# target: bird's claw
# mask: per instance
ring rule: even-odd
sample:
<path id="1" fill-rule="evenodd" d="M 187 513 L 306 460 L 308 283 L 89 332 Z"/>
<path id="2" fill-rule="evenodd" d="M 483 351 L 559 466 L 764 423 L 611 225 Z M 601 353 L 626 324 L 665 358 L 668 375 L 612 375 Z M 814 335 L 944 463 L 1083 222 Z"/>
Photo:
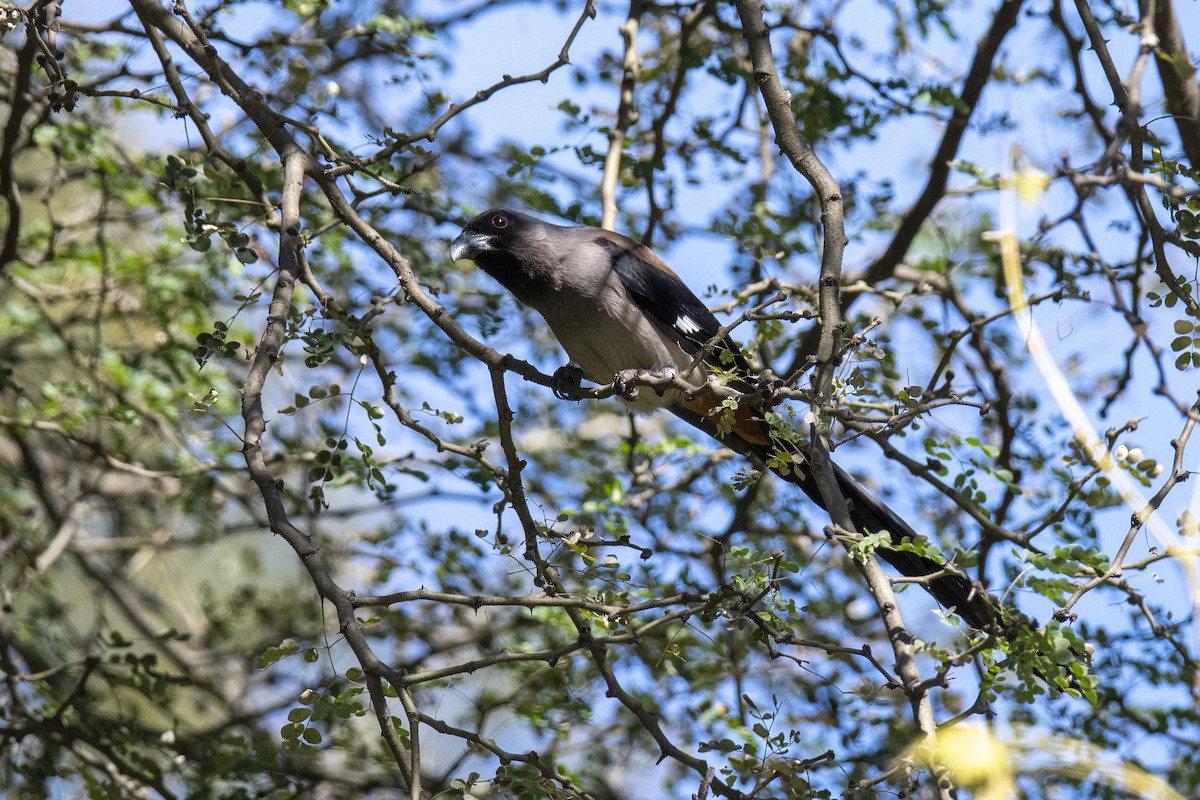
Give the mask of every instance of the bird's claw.
<path id="1" fill-rule="evenodd" d="M 616 394 L 626 400 L 631 401 L 636 400 L 638 395 L 638 387 L 628 385 L 635 379 L 641 375 L 643 371 L 636 369 L 627 369 L 616 373 L 613 378 L 612 386 Z"/>
<path id="2" fill-rule="evenodd" d="M 556 398 L 564 400 L 580 400 L 579 393 L 582 389 L 581 382 L 584 377 L 582 370 L 577 366 L 571 363 L 557 369 L 552 376 L 551 385 L 552 392 Z"/>
<path id="3" fill-rule="evenodd" d="M 636 380 L 644 384 L 648 383 L 655 392 L 660 396 L 667 390 L 667 386 L 655 383 L 660 381 L 665 382 L 673 381 L 677 374 L 677 370 L 672 367 L 664 367 L 659 369 L 649 370 L 629 369 L 621 371 L 615 374 L 612 383 L 614 392 L 625 400 L 632 401 L 637 399 L 640 386 L 632 385 Z"/>

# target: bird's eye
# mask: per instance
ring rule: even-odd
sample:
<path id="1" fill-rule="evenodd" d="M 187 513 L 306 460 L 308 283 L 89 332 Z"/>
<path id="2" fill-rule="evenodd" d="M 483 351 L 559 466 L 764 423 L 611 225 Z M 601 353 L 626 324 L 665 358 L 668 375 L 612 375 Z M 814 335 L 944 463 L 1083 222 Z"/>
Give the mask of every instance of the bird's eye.
<path id="1" fill-rule="evenodd" d="M 508 219 L 503 214 L 495 214 L 491 219 L 491 223 L 492 227 L 498 230 L 503 229 L 508 226 Z"/>

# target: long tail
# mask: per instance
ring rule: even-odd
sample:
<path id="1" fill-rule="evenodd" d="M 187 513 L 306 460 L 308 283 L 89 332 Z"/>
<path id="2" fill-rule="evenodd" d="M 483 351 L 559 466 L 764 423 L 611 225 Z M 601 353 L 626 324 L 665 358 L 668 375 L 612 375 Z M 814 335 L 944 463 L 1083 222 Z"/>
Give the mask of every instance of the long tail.
<path id="1" fill-rule="evenodd" d="M 997 622 L 999 604 L 955 566 L 940 562 L 909 551 L 880 547 L 875 552 L 890 565 L 906 577 L 919 578 L 938 575 L 921 584 L 942 606 L 955 610 L 972 628 L 985 629 Z M 859 532 L 889 531 L 893 542 L 908 538 L 918 542 L 923 538 L 900 516 L 842 469 L 832 465 L 851 520 Z M 767 464 L 774 452 L 760 421 L 750 428 L 750 419 L 735 421 L 732 434 L 721 434 L 711 418 L 695 409 L 678 405 L 671 408 L 680 418 L 703 431 L 737 452 L 754 455 Z M 808 469 L 790 469 L 785 473 L 772 469 L 783 479 L 797 486 L 822 509 L 828 510 L 820 491 Z"/>
<path id="2" fill-rule="evenodd" d="M 977 586 L 958 568 L 909 551 L 878 547 L 876 553 L 904 576 L 916 578 L 938 575 L 921 584 L 944 607 L 955 610 L 971 627 L 985 629 L 995 622 L 997 617 L 997 606 L 982 588 Z M 889 531 L 894 542 L 907 538 L 917 542 L 922 538 L 894 511 L 837 465 L 833 465 L 840 491 L 846 500 L 851 520 L 860 531 Z M 825 507 L 814 481 L 806 476 L 792 480 L 790 476 L 783 476 L 798 486 L 821 507 Z"/>

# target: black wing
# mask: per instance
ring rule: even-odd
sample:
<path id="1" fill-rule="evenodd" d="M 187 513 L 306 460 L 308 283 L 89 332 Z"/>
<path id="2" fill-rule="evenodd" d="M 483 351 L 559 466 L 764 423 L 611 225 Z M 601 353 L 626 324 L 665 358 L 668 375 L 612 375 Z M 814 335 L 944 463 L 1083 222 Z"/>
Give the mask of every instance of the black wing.
<path id="1" fill-rule="evenodd" d="M 688 354 L 695 355 L 720 333 L 721 324 L 680 278 L 663 265 L 649 263 L 634 250 L 619 243 L 601 238 L 597 243 L 609 252 L 614 270 L 637 305 Z M 712 364 L 726 370 L 732 366 L 742 376 L 751 375 L 749 365 L 735 343 L 727 336 L 720 338 L 720 345 L 705 359 Z"/>

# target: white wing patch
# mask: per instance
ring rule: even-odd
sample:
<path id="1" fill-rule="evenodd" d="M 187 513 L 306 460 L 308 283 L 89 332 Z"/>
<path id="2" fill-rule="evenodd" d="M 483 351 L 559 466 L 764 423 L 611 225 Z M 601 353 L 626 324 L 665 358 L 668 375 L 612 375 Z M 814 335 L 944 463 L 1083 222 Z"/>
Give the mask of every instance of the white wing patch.
<path id="1" fill-rule="evenodd" d="M 691 335 L 699 333 L 701 330 L 695 321 L 685 314 L 681 314 L 675 321 L 674 326 L 679 332 L 685 335 Z"/>

